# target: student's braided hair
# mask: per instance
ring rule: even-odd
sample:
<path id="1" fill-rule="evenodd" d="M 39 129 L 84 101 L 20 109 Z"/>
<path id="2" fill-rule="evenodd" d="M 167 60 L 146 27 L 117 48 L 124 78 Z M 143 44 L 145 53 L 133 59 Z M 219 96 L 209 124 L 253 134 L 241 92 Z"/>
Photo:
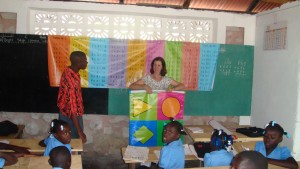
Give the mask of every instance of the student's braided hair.
<path id="1" fill-rule="evenodd" d="M 289 133 L 284 130 L 279 124 L 274 121 L 271 121 L 265 125 L 265 131 L 268 129 L 274 129 L 278 131 L 279 132 L 281 137 L 284 135 L 286 135 L 287 138 L 291 138 L 290 137 Z"/>
<path id="2" fill-rule="evenodd" d="M 175 121 L 174 118 L 170 118 L 170 121 L 172 121 L 167 124 L 170 126 L 175 127 L 178 132 L 179 133 L 181 134 L 179 135 L 187 135 L 183 128 L 183 126 L 179 121 Z"/>
<path id="3" fill-rule="evenodd" d="M 217 149 L 215 150 L 227 149 L 230 145 L 231 147 L 233 143 L 233 139 L 231 135 L 226 135 L 228 134 L 221 129 L 221 130 L 214 129 L 213 133 L 211 137 L 211 145 Z"/>
<path id="4" fill-rule="evenodd" d="M 68 123 L 62 120 L 55 119 L 53 120 L 52 120 L 50 124 L 50 128 L 49 132 L 50 134 L 54 134 L 58 132 L 59 131 L 63 131 L 64 127 L 64 126 L 68 125 Z"/>

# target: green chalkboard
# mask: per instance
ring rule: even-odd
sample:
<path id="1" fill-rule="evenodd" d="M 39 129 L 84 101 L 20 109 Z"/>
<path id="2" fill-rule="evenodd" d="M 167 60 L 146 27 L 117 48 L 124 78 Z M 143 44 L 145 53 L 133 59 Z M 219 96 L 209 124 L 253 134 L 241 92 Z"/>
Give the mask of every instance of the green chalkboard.
<path id="1" fill-rule="evenodd" d="M 185 100 L 185 106 L 184 110 L 185 115 L 196 116 L 245 116 L 250 115 L 251 109 L 252 86 L 253 72 L 253 62 L 254 48 L 253 46 L 237 45 L 220 45 L 220 54 L 218 59 L 213 91 L 186 91 Z M 109 89 L 109 104 L 108 109 L 109 115 L 129 115 L 129 94 L 127 89 Z"/>
<path id="2" fill-rule="evenodd" d="M 185 99 L 185 115 L 212 116 L 241 116 L 250 115 L 251 109 L 252 86 L 253 72 L 253 62 L 254 48 L 253 46 L 235 45 L 221 45 L 216 74 L 214 84 L 213 91 L 208 92 L 194 91 L 187 91 Z"/>
<path id="3" fill-rule="evenodd" d="M 128 115 L 129 117 L 129 91 L 126 89 L 109 89 L 108 100 L 108 114 L 111 115 Z"/>

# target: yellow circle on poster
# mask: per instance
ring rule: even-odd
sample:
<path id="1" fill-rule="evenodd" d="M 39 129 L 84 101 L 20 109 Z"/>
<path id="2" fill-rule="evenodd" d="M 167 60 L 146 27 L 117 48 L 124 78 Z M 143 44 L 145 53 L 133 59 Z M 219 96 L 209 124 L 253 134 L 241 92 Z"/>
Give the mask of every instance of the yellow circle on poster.
<path id="1" fill-rule="evenodd" d="M 169 117 L 174 117 L 179 113 L 180 109 L 180 101 L 179 103 L 178 99 L 172 97 L 168 97 L 170 98 L 165 99 L 162 104 L 162 112 L 165 116 L 171 118 Z"/>

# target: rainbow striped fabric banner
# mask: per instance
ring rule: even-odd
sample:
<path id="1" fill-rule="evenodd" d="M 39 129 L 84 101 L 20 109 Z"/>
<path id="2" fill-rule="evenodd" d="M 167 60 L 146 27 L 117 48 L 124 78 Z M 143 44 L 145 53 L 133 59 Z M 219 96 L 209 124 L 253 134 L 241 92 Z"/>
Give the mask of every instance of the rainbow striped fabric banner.
<path id="1" fill-rule="evenodd" d="M 80 71 L 82 87 L 89 88 L 127 88 L 133 82 L 150 73 L 150 65 L 153 58 L 160 56 L 165 59 L 167 66 L 167 76 L 185 84 L 187 90 L 193 90 L 210 91 L 213 89 L 213 85 L 219 53 L 220 44 L 205 44 L 185 42 L 157 41 L 133 40 L 101 39 L 86 37 L 52 36 L 48 35 L 48 61 L 50 85 L 54 87 L 59 86 L 60 78 L 66 67 L 70 65 L 69 56 L 71 52 L 79 50 L 86 53 L 88 61 L 88 68 Z"/>

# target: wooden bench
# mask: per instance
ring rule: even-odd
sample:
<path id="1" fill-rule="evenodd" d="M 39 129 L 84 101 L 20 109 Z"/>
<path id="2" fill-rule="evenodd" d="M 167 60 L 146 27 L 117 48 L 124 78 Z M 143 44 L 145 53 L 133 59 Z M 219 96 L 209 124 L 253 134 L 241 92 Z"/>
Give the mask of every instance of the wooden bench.
<path id="1" fill-rule="evenodd" d="M 18 158 L 18 162 L 15 164 L 10 166 L 6 166 L 3 168 L 8 169 L 46 169 L 52 169 L 52 168 L 48 162 L 49 158 L 49 156 L 31 156 L 29 157 L 22 157 Z M 72 155 L 71 165 L 71 169 L 82 169 L 82 160 L 81 155 Z"/>
<path id="2" fill-rule="evenodd" d="M 41 147 L 39 144 L 39 142 L 42 140 L 40 139 L 0 139 L 0 141 L 7 141 L 10 143 L 8 144 L 19 146 L 28 147 L 30 152 L 33 154 L 43 154 L 45 149 L 45 147 Z M 71 143 L 70 144 L 72 148 L 72 153 L 77 154 L 78 154 L 83 151 L 82 139 L 71 139 Z M 5 152 L 11 152 L 11 150 L 0 150 L 0 151 Z"/>

